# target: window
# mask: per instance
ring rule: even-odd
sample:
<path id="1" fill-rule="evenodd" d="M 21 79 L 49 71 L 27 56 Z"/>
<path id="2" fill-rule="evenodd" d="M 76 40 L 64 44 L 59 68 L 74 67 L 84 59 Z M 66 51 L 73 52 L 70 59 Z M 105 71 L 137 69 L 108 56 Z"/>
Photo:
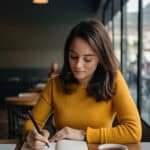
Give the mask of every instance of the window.
<path id="1" fill-rule="evenodd" d="M 121 54 L 120 56 L 121 51 L 120 44 L 121 37 L 120 26 L 121 16 L 120 11 L 115 15 L 114 20 L 114 51 L 117 58 L 120 63 L 120 59 L 121 57 L 120 58 Z"/>
<path id="2" fill-rule="evenodd" d="M 126 5 L 124 9 L 126 9 L 126 14 L 122 15 L 124 16 L 124 28 L 123 37 L 126 37 L 124 38 L 123 39 L 123 46 L 124 44 L 123 51 L 123 72 L 129 87 L 129 88 L 134 100 L 135 100 L 135 103 L 137 103 L 137 61 L 138 43 L 138 32 L 137 28 L 138 22 L 138 5 L 137 0 L 135 3 L 135 0 L 129 0 Z"/>
<path id="3" fill-rule="evenodd" d="M 107 29 L 109 34 L 109 36 L 112 42 L 112 21 L 109 21 L 107 25 Z"/>
<path id="4" fill-rule="evenodd" d="M 150 0 L 143 0 L 143 43 L 142 60 L 142 89 L 141 87 L 142 93 L 141 111 L 142 118 L 149 126 L 150 124 L 150 20 L 149 22 L 150 14 Z"/>

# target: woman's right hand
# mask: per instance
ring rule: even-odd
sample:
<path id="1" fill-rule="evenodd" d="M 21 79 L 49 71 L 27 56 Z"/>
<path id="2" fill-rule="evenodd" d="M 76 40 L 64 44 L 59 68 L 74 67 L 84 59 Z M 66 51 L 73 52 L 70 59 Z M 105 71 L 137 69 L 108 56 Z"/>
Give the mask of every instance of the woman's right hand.
<path id="1" fill-rule="evenodd" d="M 33 131 L 29 131 L 26 138 L 26 143 L 28 148 L 32 150 L 42 150 L 45 146 L 47 142 L 48 144 L 49 132 L 46 130 L 41 130 L 41 134 L 40 135 L 37 131 L 33 130 L 35 131 L 31 130 Z"/>

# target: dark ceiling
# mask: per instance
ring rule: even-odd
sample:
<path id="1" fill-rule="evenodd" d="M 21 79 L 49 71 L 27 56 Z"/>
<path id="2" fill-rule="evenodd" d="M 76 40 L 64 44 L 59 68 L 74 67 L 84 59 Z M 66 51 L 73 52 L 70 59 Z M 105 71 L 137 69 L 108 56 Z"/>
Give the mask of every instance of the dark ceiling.
<path id="1" fill-rule="evenodd" d="M 104 9 L 106 10 L 107 9 L 106 13 L 107 19 L 110 19 L 111 14 L 111 5 L 110 8 L 105 5 L 109 5 L 112 0 L 49 0 L 49 4 L 45 5 L 36 5 L 32 4 L 32 0 L 2 0 L 0 6 L 0 18 L 1 20 L 10 21 L 16 20 L 16 19 L 21 22 L 25 22 L 27 21 L 33 23 L 43 23 L 48 21 L 55 24 L 56 23 L 65 23 L 74 22 L 75 20 L 79 20 L 83 18 L 87 18 L 95 16 L 102 20 L 103 16 Z M 120 7 L 120 0 L 115 0 L 114 3 L 115 1 L 114 7 L 115 5 L 114 13 L 116 13 Z"/>
<path id="2" fill-rule="evenodd" d="M 32 4 L 32 0 L 5 0 L 1 2 L 0 7 L 0 14 L 1 20 L 10 21 L 12 21 L 18 19 L 18 21 L 25 22 L 27 21 L 33 23 L 43 23 L 48 21 L 55 24 L 56 23 L 63 23 L 67 21 L 68 23 L 73 20 L 76 20 L 83 17 L 84 18 L 89 17 L 87 16 L 95 15 L 97 8 L 98 10 L 99 0 L 53 0 L 49 0 L 49 4 L 45 5 L 36 5 Z"/>
<path id="3" fill-rule="evenodd" d="M 49 0 L 49 4 L 45 5 L 36 5 L 32 4 L 32 0 L 1 0 L 0 7 L 0 50 L 10 50 L 14 49 L 19 50 L 26 50 L 30 49 L 34 50 L 41 49 L 53 49 L 55 50 L 62 49 L 65 39 L 69 32 L 72 27 L 80 21 L 88 18 L 95 17 L 103 21 L 103 17 L 105 13 L 105 18 L 106 24 L 110 20 L 115 13 L 120 9 L 120 0 Z M 114 1 L 114 14 L 112 15 L 111 3 Z M 125 1 L 127 0 L 122 0 Z"/>

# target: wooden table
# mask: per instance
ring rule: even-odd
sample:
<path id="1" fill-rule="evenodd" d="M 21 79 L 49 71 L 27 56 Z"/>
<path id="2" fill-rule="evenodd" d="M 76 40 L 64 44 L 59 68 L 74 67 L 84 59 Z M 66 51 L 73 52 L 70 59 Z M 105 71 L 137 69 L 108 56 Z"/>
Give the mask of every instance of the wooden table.
<path id="1" fill-rule="evenodd" d="M 19 96 L 6 97 L 5 101 L 7 105 L 8 104 L 10 105 L 25 106 L 34 106 L 36 104 L 40 94 L 38 93 L 37 93 L 33 96 L 23 96 L 19 97 Z"/>
<path id="2" fill-rule="evenodd" d="M 138 144 L 125 144 L 127 145 L 129 150 L 149 150 L 150 146 L 150 142 L 142 142 Z M 17 140 L 9 140 L 5 139 L 7 140 L 0 140 L 0 144 L 16 144 L 16 150 L 19 150 L 20 149 L 19 145 L 20 147 L 20 142 Z M 96 144 L 88 144 L 89 150 L 97 150 L 98 145 Z"/>
<path id="3" fill-rule="evenodd" d="M 28 110 L 33 108 L 32 107 L 37 103 L 39 96 L 39 94 L 29 97 L 27 96 L 20 96 L 22 97 L 17 96 L 9 97 L 6 98 L 5 101 L 7 105 L 8 115 L 8 122 L 9 120 L 8 127 L 8 138 L 15 138 L 16 132 L 15 130 L 18 123 L 18 118 L 26 119 L 25 118 L 25 116 Z"/>
<path id="4" fill-rule="evenodd" d="M 43 88 L 31 88 L 27 91 L 32 92 L 36 92 L 41 93 L 43 90 Z"/>
<path id="5" fill-rule="evenodd" d="M 45 87 L 47 83 L 36 83 L 38 84 L 34 87 L 28 90 L 28 91 L 32 92 L 36 92 L 41 93 Z"/>
<path id="6" fill-rule="evenodd" d="M 142 149 L 140 145 L 141 144 L 124 144 L 127 145 L 128 149 L 129 150 L 144 150 L 146 149 Z M 98 150 L 98 145 L 96 144 L 88 144 L 89 150 Z M 150 147 L 150 142 L 149 145 Z M 148 150 L 148 149 L 147 148 L 147 150 Z"/>

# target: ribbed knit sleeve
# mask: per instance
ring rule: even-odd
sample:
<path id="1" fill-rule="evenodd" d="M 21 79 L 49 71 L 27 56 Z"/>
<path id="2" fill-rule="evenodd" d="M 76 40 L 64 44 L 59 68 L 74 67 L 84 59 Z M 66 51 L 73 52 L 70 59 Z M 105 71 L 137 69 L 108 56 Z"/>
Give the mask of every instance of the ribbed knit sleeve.
<path id="1" fill-rule="evenodd" d="M 32 111 L 32 113 L 39 127 L 42 128 L 45 124 L 48 118 L 52 111 L 52 80 L 49 80 L 49 81 L 45 88 L 41 94 L 41 95 L 37 103 L 34 107 Z M 24 124 L 23 131 L 25 133 L 30 130 L 33 130 L 34 129 L 33 122 L 32 124 L 31 120 L 26 120 Z"/>
<path id="2" fill-rule="evenodd" d="M 117 72 L 116 83 L 116 93 L 112 100 L 113 107 L 115 112 L 116 112 L 118 121 L 119 124 L 117 126 L 110 128 L 102 128 L 96 129 L 89 127 L 87 128 L 87 132 L 86 137 L 87 135 L 87 141 L 90 143 L 138 143 L 141 139 L 142 132 L 141 129 L 141 123 L 139 115 L 136 107 L 130 93 L 125 81 L 120 71 Z"/>

